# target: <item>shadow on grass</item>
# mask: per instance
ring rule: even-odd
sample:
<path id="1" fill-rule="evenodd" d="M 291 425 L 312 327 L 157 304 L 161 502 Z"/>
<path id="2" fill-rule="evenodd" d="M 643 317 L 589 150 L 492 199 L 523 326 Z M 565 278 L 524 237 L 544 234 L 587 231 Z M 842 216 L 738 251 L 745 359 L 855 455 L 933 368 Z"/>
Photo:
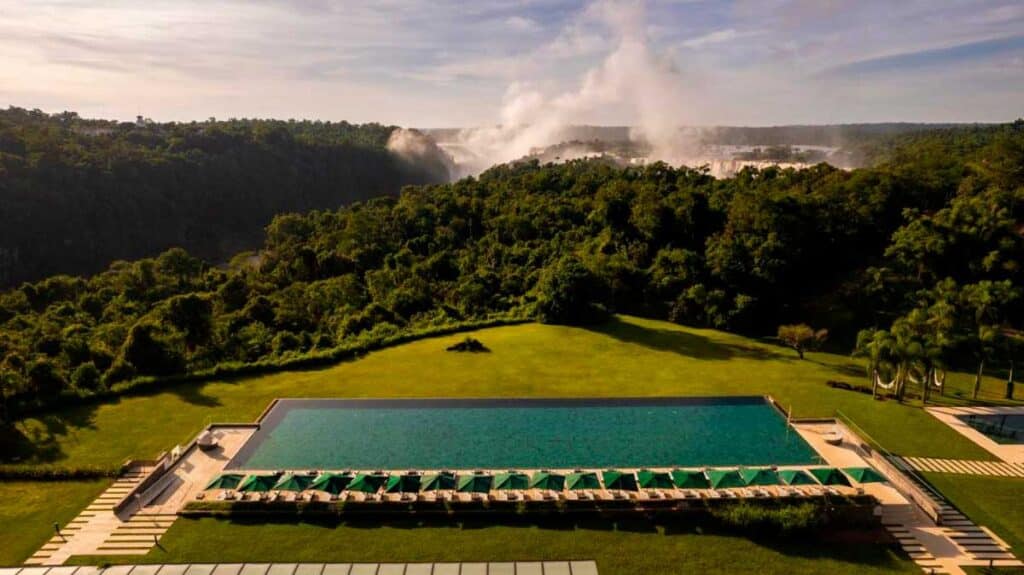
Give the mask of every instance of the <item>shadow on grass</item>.
<path id="1" fill-rule="evenodd" d="M 724 360 L 735 358 L 782 361 L 793 361 L 797 358 L 761 346 L 734 344 L 715 341 L 705 336 L 690 332 L 646 327 L 624 321 L 616 316 L 605 323 L 586 327 L 590 331 L 603 334 L 621 341 L 640 345 L 659 351 L 667 351 L 699 359 Z"/>
<path id="2" fill-rule="evenodd" d="M 304 526 L 331 529 L 355 529 L 371 531 L 386 528 L 406 531 L 439 529 L 439 545 L 453 531 L 475 537 L 490 538 L 501 536 L 487 531 L 494 528 L 537 529 L 552 532 L 552 538 L 574 533 L 585 538 L 587 533 L 621 533 L 625 536 L 661 537 L 668 539 L 707 536 L 743 539 L 786 556 L 805 560 L 826 559 L 857 565 L 880 567 L 895 567 L 901 564 L 894 556 L 896 548 L 879 527 L 879 537 L 872 541 L 865 537 L 863 530 L 849 531 L 826 530 L 806 531 L 785 536 L 767 532 L 747 533 L 722 528 L 705 519 L 686 517 L 607 519 L 599 517 L 539 516 L 435 517 L 373 519 L 367 518 L 305 518 L 301 520 L 263 517 L 216 519 L 217 527 L 228 529 L 219 533 L 235 536 L 245 533 L 231 532 L 232 527 L 258 527 L 262 525 L 292 525 L 300 529 Z M 405 557 L 399 555 L 372 559 L 404 562 Z M 206 529 L 196 519 L 194 527 L 202 532 Z M 275 537 L 286 537 L 285 532 L 275 531 Z M 721 546 L 722 542 L 709 539 L 708 543 Z M 431 557 L 416 557 L 420 561 L 429 561 Z M 626 544 L 621 552 L 628 553 L 630 548 Z M 321 539 L 325 545 L 330 545 L 330 539 Z M 396 535 L 396 545 L 404 535 Z M 388 537 L 383 532 L 373 537 Z M 417 543 L 417 549 L 423 546 L 422 540 Z M 843 534 L 854 534 L 852 538 Z M 560 544 L 553 539 L 554 546 Z"/>
<path id="3" fill-rule="evenodd" d="M 64 408 L 54 412 L 38 415 L 28 420 L 24 420 L 15 425 L 0 425 L 0 463 L 54 463 L 66 457 L 60 443 L 61 439 L 78 429 L 94 429 L 96 404 L 84 405 Z"/>

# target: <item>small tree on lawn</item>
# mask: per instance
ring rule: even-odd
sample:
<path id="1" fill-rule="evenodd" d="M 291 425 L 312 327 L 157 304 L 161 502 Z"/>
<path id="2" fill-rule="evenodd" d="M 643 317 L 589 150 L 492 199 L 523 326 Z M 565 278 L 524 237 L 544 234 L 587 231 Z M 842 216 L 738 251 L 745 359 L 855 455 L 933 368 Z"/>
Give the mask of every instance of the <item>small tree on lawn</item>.
<path id="1" fill-rule="evenodd" d="M 804 359 L 804 354 L 806 350 L 816 348 L 827 339 L 828 332 L 825 328 L 816 331 L 810 326 L 806 324 L 793 324 L 791 325 L 781 325 L 778 327 L 777 336 L 779 340 L 796 351 L 801 359 Z"/>

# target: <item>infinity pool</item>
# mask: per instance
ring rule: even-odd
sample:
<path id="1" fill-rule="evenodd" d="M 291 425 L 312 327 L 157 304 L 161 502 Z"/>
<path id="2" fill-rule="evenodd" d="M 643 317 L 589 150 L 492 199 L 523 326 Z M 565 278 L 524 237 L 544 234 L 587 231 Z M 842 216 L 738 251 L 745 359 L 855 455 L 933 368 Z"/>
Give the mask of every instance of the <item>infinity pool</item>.
<path id="1" fill-rule="evenodd" d="M 768 465 L 796 465 L 820 463 L 820 458 L 796 432 L 789 429 L 783 417 L 762 397 L 719 398 L 475 400 L 279 400 L 261 421 L 261 427 L 226 466 L 234 469 L 506 469 Z"/>

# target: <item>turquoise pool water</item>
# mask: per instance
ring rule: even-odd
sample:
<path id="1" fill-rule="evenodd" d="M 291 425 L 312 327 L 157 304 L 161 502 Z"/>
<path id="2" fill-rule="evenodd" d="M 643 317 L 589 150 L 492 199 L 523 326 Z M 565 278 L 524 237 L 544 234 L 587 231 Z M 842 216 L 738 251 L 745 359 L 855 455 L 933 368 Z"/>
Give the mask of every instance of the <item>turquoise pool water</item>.
<path id="1" fill-rule="evenodd" d="M 762 397 L 698 398 L 567 400 L 280 400 L 262 421 L 261 427 L 227 466 L 236 469 L 519 469 L 813 464 L 820 462 L 815 452 Z"/>
<path id="2" fill-rule="evenodd" d="M 988 415 L 970 415 L 960 416 L 961 420 L 998 443 L 1009 444 L 1019 444 L 1024 443 L 1024 414 L 990 414 Z"/>

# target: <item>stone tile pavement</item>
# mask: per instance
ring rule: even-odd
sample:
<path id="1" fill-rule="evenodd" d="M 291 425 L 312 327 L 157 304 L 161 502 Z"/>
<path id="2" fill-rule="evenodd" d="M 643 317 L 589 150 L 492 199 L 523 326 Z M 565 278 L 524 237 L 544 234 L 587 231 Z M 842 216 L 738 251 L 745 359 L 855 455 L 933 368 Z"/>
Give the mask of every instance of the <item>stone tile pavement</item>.
<path id="1" fill-rule="evenodd" d="M 599 575 L 595 561 L 545 561 L 541 562 L 444 563 L 297 563 L 170 564 L 125 565 L 100 568 L 91 566 L 29 567 L 0 567 L 0 575 Z"/>

